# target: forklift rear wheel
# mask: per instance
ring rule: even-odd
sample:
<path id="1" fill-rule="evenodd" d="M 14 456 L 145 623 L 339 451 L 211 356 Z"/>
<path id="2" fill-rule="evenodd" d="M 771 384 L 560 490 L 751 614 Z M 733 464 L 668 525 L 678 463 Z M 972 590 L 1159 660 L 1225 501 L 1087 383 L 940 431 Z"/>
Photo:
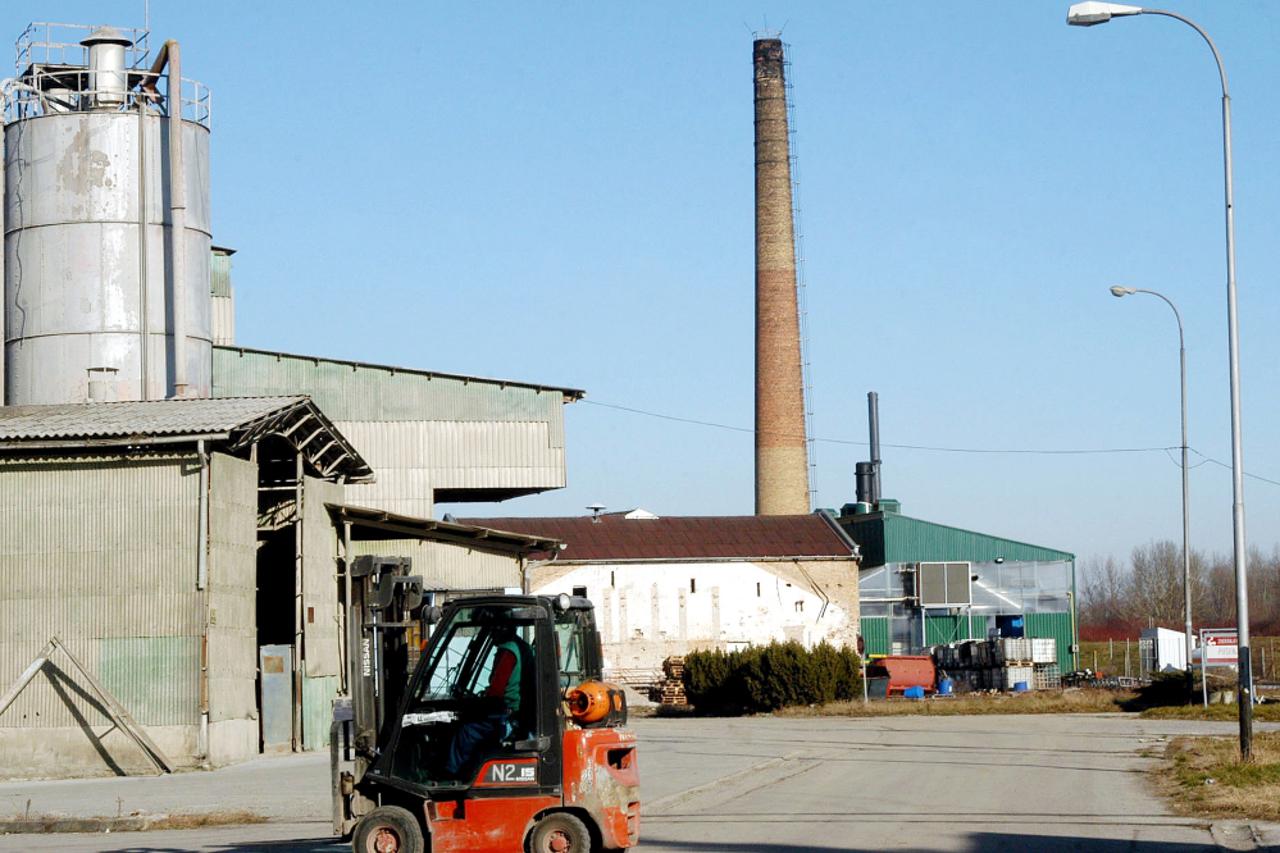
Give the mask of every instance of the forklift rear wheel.
<path id="1" fill-rule="evenodd" d="M 585 824 L 573 815 L 565 813 L 555 813 L 545 817 L 537 823 L 530 835 L 529 853 L 591 853 L 591 836 Z"/>
<path id="2" fill-rule="evenodd" d="M 353 842 L 353 853 L 425 853 L 425 843 L 421 828 L 416 818 L 406 809 L 395 806 L 379 806 L 361 820 L 354 833 Z"/>

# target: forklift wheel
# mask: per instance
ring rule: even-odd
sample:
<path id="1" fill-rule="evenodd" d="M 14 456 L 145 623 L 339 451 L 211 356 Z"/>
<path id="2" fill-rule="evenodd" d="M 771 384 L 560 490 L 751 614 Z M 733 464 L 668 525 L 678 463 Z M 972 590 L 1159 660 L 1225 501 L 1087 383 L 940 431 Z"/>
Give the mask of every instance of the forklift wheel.
<path id="1" fill-rule="evenodd" d="M 353 853 L 425 853 L 426 848 L 421 828 L 416 818 L 406 809 L 395 806 L 380 806 L 372 811 L 359 822 L 353 837 Z"/>
<path id="2" fill-rule="evenodd" d="M 591 853 L 591 836 L 585 824 L 579 818 L 567 813 L 553 813 L 540 820 L 535 826 L 530 836 L 529 853 Z"/>

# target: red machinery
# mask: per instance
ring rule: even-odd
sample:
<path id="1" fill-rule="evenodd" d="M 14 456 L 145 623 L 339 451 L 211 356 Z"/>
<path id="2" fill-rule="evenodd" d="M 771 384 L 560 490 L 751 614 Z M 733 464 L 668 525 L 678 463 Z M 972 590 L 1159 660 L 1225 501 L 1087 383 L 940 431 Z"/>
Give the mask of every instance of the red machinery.
<path id="1" fill-rule="evenodd" d="M 356 700 L 352 714 L 334 724 L 334 829 L 341 835 L 351 834 L 356 853 L 583 853 L 632 848 L 638 843 L 640 797 L 635 735 L 625 728 L 627 708 L 622 690 L 601 681 L 600 644 L 590 600 L 581 597 L 495 596 L 456 599 L 446 606 L 411 679 L 397 691 L 375 678 L 372 686 L 397 698 L 384 714 L 361 713 L 380 704 Z M 402 613 L 371 620 L 375 639 L 379 628 L 404 623 Z M 495 693 L 495 673 L 512 668 L 512 657 L 520 662 Z M 371 674 L 379 671 L 376 661 L 395 658 L 373 650 Z M 514 650 L 504 663 L 501 650 Z"/>
<path id="2" fill-rule="evenodd" d="M 908 687 L 921 687 L 927 693 L 935 692 L 936 672 L 933 660 L 930 656 L 896 655 L 876 658 L 867 664 L 867 676 L 870 685 L 876 679 L 887 679 L 885 695 L 902 694 Z"/>

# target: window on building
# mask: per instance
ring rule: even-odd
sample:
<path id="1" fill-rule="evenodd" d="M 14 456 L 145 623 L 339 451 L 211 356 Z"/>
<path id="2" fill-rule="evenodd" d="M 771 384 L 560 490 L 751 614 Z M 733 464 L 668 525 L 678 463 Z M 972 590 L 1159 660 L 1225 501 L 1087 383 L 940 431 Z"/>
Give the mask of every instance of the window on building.
<path id="1" fill-rule="evenodd" d="M 803 600 L 799 600 L 795 602 L 795 612 L 803 612 L 804 604 Z"/>
<path id="2" fill-rule="evenodd" d="M 762 587 L 760 582 L 756 582 L 756 593 L 757 597 L 761 597 L 762 593 Z"/>
<path id="3" fill-rule="evenodd" d="M 572 596 L 587 598 L 587 586 L 574 586 L 572 589 Z"/>
<path id="4" fill-rule="evenodd" d="M 611 588 L 616 587 L 616 573 L 613 571 L 611 571 L 610 576 L 610 584 Z"/>
<path id="5" fill-rule="evenodd" d="M 696 578 L 690 578 L 690 593 L 696 593 Z"/>

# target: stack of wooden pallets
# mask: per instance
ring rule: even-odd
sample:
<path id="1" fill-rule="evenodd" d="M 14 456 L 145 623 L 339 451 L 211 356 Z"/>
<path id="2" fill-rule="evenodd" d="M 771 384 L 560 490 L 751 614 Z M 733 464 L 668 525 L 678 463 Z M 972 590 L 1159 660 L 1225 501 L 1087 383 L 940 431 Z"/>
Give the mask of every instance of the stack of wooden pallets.
<path id="1" fill-rule="evenodd" d="M 658 685 L 657 694 L 657 699 L 662 705 L 675 706 L 684 706 L 688 704 L 683 682 L 684 661 L 683 657 L 669 657 L 663 661 L 663 672 L 666 678 Z"/>

